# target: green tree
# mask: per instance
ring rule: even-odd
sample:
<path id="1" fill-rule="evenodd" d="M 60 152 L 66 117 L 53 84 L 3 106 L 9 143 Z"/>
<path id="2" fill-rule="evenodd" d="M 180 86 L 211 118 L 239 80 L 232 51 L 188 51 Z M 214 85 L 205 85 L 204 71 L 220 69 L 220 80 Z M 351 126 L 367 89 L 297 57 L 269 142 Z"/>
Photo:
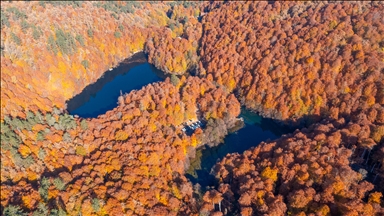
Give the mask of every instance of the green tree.
<path id="1" fill-rule="evenodd" d="M 121 32 L 117 31 L 115 31 L 114 36 L 116 38 L 120 38 L 122 36 Z"/>
<path id="2" fill-rule="evenodd" d="M 171 83 L 175 86 L 177 86 L 179 84 L 180 80 L 175 74 L 172 74 L 171 77 Z"/>
<path id="3" fill-rule="evenodd" d="M 89 61 L 88 60 L 84 60 L 80 63 L 84 66 L 85 69 L 89 68 Z"/>
<path id="4" fill-rule="evenodd" d="M 68 130 L 76 128 L 77 125 L 75 119 L 74 121 L 74 117 L 70 115 L 66 114 L 62 115 L 60 115 L 59 118 L 59 124 L 60 128 L 62 128 L 66 130 Z"/>
<path id="5" fill-rule="evenodd" d="M 24 18 L 23 20 L 22 20 L 20 25 L 23 33 L 25 34 L 28 29 L 30 26 L 25 20 Z"/>
<path id="6" fill-rule="evenodd" d="M 118 27 L 121 32 L 125 31 L 124 30 L 124 26 L 121 24 L 120 23 Z"/>
<path id="7" fill-rule="evenodd" d="M 58 209 L 51 209 L 50 214 L 50 216 L 67 216 L 67 214 L 64 210 L 60 208 L 61 209 L 56 210 Z"/>
<path id="8" fill-rule="evenodd" d="M 39 159 L 44 160 L 46 156 L 46 153 L 44 149 L 42 148 L 40 148 L 38 154 Z"/>
<path id="9" fill-rule="evenodd" d="M 76 35 L 75 39 L 79 42 L 81 46 L 84 46 L 85 45 L 84 38 L 82 35 Z"/>
<path id="10" fill-rule="evenodd" d="M 6 207 L 5 206 L 3 213 L 4 216 L 13 216 L 17 215 L 18 216 L 25 216 L 28 214 L 24 212 L 23 211 L 19 206 L 10 205 Z"/>
<path id="11" fill-rule="evenodd" d="M 44 177 L 43 177 L 40 182 L 40 186 L 38 190 L 39 193 L 42 198 L 46 201 L 48 200 L 48 189 L 50 185 L 50 182 L 48 178 Z"/>
<path id="12" fill-rule="evenodd" d="M 21 142 L 21 138 L 13 131 L 8 123 L 11 121 L 9 120 L 2 123 L 1 124 L 1 134 L 0 138 L 1 142 L 0 145 L 3 150 L 11 150 L 12 147 L 18 149 Z"/>
<path id="13" fill-rule="evenodd" d="M 34 125 L 38 122 L 36 122 L 34 113 L 32 111 L 28 111 L 27 114 L 27 121 L 31 124 L 29 125 Z"/>
<path id="14" fill-rule="evenodd" d="M 35 115 L 34 119 L 36 123 L 41 124 L 45 123 L 44 122 L 44 118 L 40 111 L 37 111 L 35 114 Z"/>
<path id="15" fill-rule="evenodd" d="M 52 52 L 56 55 L 58 52 L 58 48 L 54 38 L 53 35 L 50 35 L 48 38 L 47 45 L 47 49 Z"/>
<path id="16" fill-rule="evenodd" d="M 93 31 L 90 27 L 87 31 L 88 36 L 92 38 L 93 38 Z"/>
<path id="17" fill-rule="evenodd" d="M 84 118 L 80 123 L 80 125 L 82 129 L 83 130 L 87 130 L 88 128 L 88 124 L 86 120 Z"/>
<path id="18" fill-rule="evenodd" d="M 8 7 L 6 11 L 10 13 L 13 13 L 14 14 L 13 19 L 14 20 L 22 19 L 26 19 L 27 17 L 27 15 L 23 12 L 22 12 L 15 7 Z"/>
<path id="19" fill-rule="evenodd" d="M 10 27 L 9 19 L 8 18 L 8 14 L 4 11 L 1 9 L 1 14 L 0 12 L 1 18 L 1 29 L 6 26 L 9 27 Z"/>
<path id="20" fill-rule="evenodd" d="M 29 168 L 31 165 L 35 163 L 35 162 L 32 156 L 30 155 L 25 158 L 24 158 L 19 154 L 17 149 L 13 148 L 9 151 L 11 151 L 11 155 L 16 166 L 27 168 Z"/>
<path id="21" fill-rule="evenodd" d="M 40 131 L 37 133 L 36 140 L 37 141 L 43 141 L 45 139 L 45 135 L 44 131 Z"/>
<path id="22" fill-rule="evenodd" d="M 57 178 L 55 178 L 53 182 L 53 183 L 57 189 L 63 191 L 61 190 L 65 190 L 66 186 L 64 181 L 59 177 Z"/>
<path id="23" fill-rule="evenodd" d="M 56 29 L 55 33 L 56 39 L 56 43 L 58 47 L 63 54 L 70 54 L 74 53 L 76 49 L 76 45 L 75 40 L 70 32 L 65 33 L 62 29 L 58 28 L 60 29 Z"/>
<path id="24" fill-rule="evenodd" d="M 49 211 L 48 207 L 43 203 L 40 202 L 38 205 L 37 209 L 33 212 L 32 216 L 44 216 L 48 215 L 48 211 Z"/>
<path id="25" fill-rule="evenodd" d="M 47 123 L 49 126 L 53 126 L 56 122 L 56 118 L 50 113 L 48 113 L 47 115 L 46 113 L 45 119 Z"/>
<path id="26" fill-rule="evenodd" d="M 16 43 L 16 44 L 20 46 L 21 44 L 21 40 L 17 35 L 12 32 L 11 33 L 11 37 L 12 41 Z"/>
<path id="27" fill-rule="evenodd" d="M 95 212 L 99 212 L 100 210 L 100 202 L 98 198 L 93 198 L 91 204 L 92 202 L 92 207 L 94 211 Z"/>
<path id="28" fill-rule="evenodd" d="M 38 31 L 36 27 L 34 27 L 33 30 L 32 35 L 34 39 L 34 40 L 38 40 L 40 37 L 41 36 L 39 31 Z"/>
<path id="29" fill-rule="evenodd" d="M 72 142 L 72 139 L 69 133 L 67 132 L 65 132 L 63 136 L 63 141 L 67 142 L 68 143 Z"/>

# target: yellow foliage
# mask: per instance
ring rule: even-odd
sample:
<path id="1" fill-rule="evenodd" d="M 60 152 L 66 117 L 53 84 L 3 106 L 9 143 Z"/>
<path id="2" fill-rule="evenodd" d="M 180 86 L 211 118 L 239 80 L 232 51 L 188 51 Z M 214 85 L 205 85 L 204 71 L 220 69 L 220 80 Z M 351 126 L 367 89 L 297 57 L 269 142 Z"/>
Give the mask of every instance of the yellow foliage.
<path id="1" fill-rule="evenodd" d="M 370 94 L 367 98 L 367 103 L 370 107 L 371 106 L 375 104 L 375 97 L 371 95 Z"/>
<path id="2" fill-rule="evenodd" d="M 143 152 L 142 151 L 139 155 L 138 160 L 139 158 L 140 162 L 145 163 L 147 161 L 147 157 L 145 153 Z"/>
<path id="3" fill-rule="evenodd" d="M 156 166 L 152 166 L 150 170 L 150 171 L 149 175 L 154 176 L 159 176 L 159 175 L 161 171 L 160 167 Z"/>
<path id="4" fill-rule="evenodd" d="M 317 97 L 316 95 L 315 104 L 317 106 L 321 106 L 323 102 L 322 97 L 318 95 Z"/>
<path id="5" fill-rule="evenodd" d="M 322 206 L 318 209 L 317 213 L 320 213 L 320 215 L 325 216 L 329 215 L 330 211 L 330 207 L 329 209 L 328 205 L 324 205 Z"/>
<path id="6" fill-rule="evenodd" d="M 106 165 L 105 168 L 106 173 L 112 173 L 110 172 L 114 171 L 114 167 L 111 165 Z"/>
<path id="7" fill-rule="evenodd" d="M 302 181 L 306 181 L 309 177 L 310 176 L 308 172 L 307 172 L 302 175 L 298 176 L 298 179 Z"/>
<path id="8" fill-rule="evenodd" d="M 273 169 L 269 168 L 271 167 L 267 167 L 262 171 L 261 175 L 262 177 L 270 179 L 274 181 L 278 180 L 277 179 L 278 168 L 277 170 L 277 168 Z"/>
<path id="9" fill-rule="evenodd" d="M 340 180 L 337 181 L 333 183 L 333 187 L 336 195 L 337 194 L 338 194 L 344 190 L 344 185 L 342 181 Z"/>
<path id="10" fill-rule="evenodd" d="M 349 93 L 350 92 L 350 88 L 349 87 L 345 87 L 344 91 L 345 93 Z"/>
<path id="11" fill-rule="evenodd" d="M 157 127 L 154 123 L 152 123 L 148 125 L 149 129 L 153 132 L 156 131 Z"/>
<path id="12" fill-rule="evenodd" d="M 140 166 L 140 170 L 142 171 L 142 175 L 146 176 L 147 178 L 149 175 L 149 168 L 146 166 Z"/>
<path id="13" fill-rule="evenodd" d="M 168 196 L 167 198 L 166 194 L 160 194 L 159 202 L 166 206 L 167 206 L 168 202 Z"/>
<path id="14" fill-rule="evenodd" d="M 378 192 L 373 192 L 375 193 L 371 193 L 369 196 L 369 198 L 368 202 L 371 203 L 376 203 L 380 204 L 381 202 L 382 193 Z"/>
<path id="15" fill-rule="evenodd" d="M 64 62 L 60 61 L 59 60 L 58 67 L 59 72 L 63 73 L 61 74 L 66 74 L 66 66 Z"/>
<path id="16" fill-rule="evenodd" d="M 172 59 L 168 59 L 165 64 L 166 68 L 168 68 L 169 71 L 174 71 L 172 64 Z"/>
<path id="17" fill-rule="evenodd" d="M 59 190 L 55 189 L 53 190 L 48 190 L 48 199 L 56 198 L 59 193 Z"/>
<path id="18" fill-rule="evenodd" d="M 204 96 L 205 91 L 205 87 L 202 85 L 201 84 L 200 89 L 201 96 Z"/>
<path id="19" fill-rule="evenodd" d="M 265 191 L 261 190 L 259 191 L 258 191 L 256 195 L 257 195 L 257 201 L 259 205 L 264 205 L 265 202 L 263 198 L 265 194 Z"/>
<path id="20" fill-rule="evenodd" d="M 179 199 L 183 198 L 182 197 L 179 189 L 174 183 L 172 186 L 172 192 L 175 197 Z"/>
<path id="21" fill-rule="evenodd" d="M 74 87 L 74 82 L 72 82 L 68 80 L 62 80 L 61 84 L 63 89 L 65 90 L 63 94 L 66 98 L 70 98 L 73 94 L 75 88 Z"/>
<path id="22" fill-rule="evenodd" d="M 174 107 L 174 112 L 179 112 L 181 108 L 180 109 L 180 105 L 176 104 Z"/>
<path id="23" fill-rule="evenodd" d="M 337 21 L 334 20 L 330 22 L 329 27 L 330 29 L 334 29 L 337 25 L 338 24 Z"/>
<path id="24" fill-rule="evenodd" d="M 128 139 L 128 133 L 122 130 L 120 130 L 116 132 L 115 137 L 116 140 L 123 141 L 127 139 Z"/>
<path id="25" fill-rule="evenodd" d="M 122 119 L 123 121 L 128 120 L 130 120 L 134 117 L 130 114 L 128 113 L 124 115 L 123 114 Z"/>
<path id="26" fill-rule="evenodd" d="M 192 147 L 196 147 L 198 143 L 197 139 L 195 134 L 194 133 L 191 137 L 191 145 Z"/>
<path id="27" fill-rule="evenodd" d="M 236 82 L 234 78 L 230 78 L 228 86 L 229 90 L 230 91 L 231 91 L 235 88 L 236 84 Z"/>
<path id="28" fill-rule="evenodd" d="M 78 155 L 85 156 L 87 153 L 86 149 L 82 146 L 77 146 L 76 149 L 76 154 Z"/>
<path id="29" fill-rule="evenodd" d="M 20 153 L 24 158 L 30 154 L 31 152 L 30 148 L 28 146 L 21 144 L 19 147 L 18 151 L 20 152 Z"/>
<path id="30" fill-rule="evenodd" d="M 33 208 L 33 204 L 36 202 L 33 197 L 29 195 L 24 195 L 26 196 L 22 196 L 22 200 L 24 205 L 25 206 L 29 209 Z"/>
<path id="31" fill-rule="evenodd" d="M 32 171 L 28 171 L 27 173 L 27 177 L 29 181 L 33 181 L 38 179 L 39 177 L 39 175 Z"/>

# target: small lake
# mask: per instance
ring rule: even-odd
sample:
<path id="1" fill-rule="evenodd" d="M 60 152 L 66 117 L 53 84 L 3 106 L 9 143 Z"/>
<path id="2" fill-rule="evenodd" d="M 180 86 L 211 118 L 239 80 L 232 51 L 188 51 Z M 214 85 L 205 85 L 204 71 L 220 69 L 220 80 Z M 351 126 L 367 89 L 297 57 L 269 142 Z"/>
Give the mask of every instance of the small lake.
<path id="1" fill-rule="evenodd" d="M 145 55 L 141 52 L 134 55 L 130 58 L 125 60 L 116 67 L 110 71 L 105 72 L 95 83 L 89 85 L 79 94 L 67 101 L 67 109 L 70 114 L 79 116 L 84 118 L 95 117 L 115 108 L 117 105 L 118 98 L 121 93 L 128 93 L 133 90 L 137 90 L 148 84 L 166 79 L 166 76 L 163 72 L 157 69 L 152 65 L 147 62 Z M 244 118 L 244 127 L 233 133 L 228 134 L 224 139 L 224 143 L 212 148 L 207 147 L 199 148 L 196 152 L 196 157 L 192 160 L 189 168 L 185 175 L 190 179 L 192 183 L 199 183 L 202 187 L 214 185 L 214 178 L 210 173 L 212 167 L 227 154 L 236 152 L 241 153 L 263 141 L 271 140 L 279 138 L 284 133 L 292 132 L 274 122 L 270 119 L 263 118 L 255 113 L 242 109 L 240 117 Z"/>
<path id="2" fill-rule="evenodd" d="M 103 114 L 107 111 L 111 110 L 117 106 L 118 97 L 120 96 L 120 92 L 124 93 L 128 93 L 132 90 L 137 90 L 148 84 L 162 80 L 166 77 L 161 71 L 157 69 L 152 65 L 148 63 L 143 53 L 138 53 L 130 58 L 125 60 L 118 66 L 110 71 L 105 72 L 103 76 L 94 83 L 88 86 L 79 94 L 67 102 L 67 109 L 70 114 L 79 116 L 84 118 L 93 117 Z"/>
<path id="3" fill-rule="evenodd" d="M 244 127 L 237 131 L 226 136 L 223 144 L 221 144 L 212 148 L 203 148 L 197 150 L 195 159 L 191 160 L 191 164 L 187 172 L 186 176 L 190 179 L 193 184 L 198 183 L 203 187 L 212 186 L 214 182 L 214 176 L 210 175 L 211 168 L 215 165 L 217 161 L 222 159 L 228 154 L 238 152 L 240 154 L 263 141 L 278 139 L 282 134 L 292 132 L 286 128 L 276 124 L 273 120 L 264 118 L 253 112 L 243 109 L 240 116 L 244 119 Z"/>

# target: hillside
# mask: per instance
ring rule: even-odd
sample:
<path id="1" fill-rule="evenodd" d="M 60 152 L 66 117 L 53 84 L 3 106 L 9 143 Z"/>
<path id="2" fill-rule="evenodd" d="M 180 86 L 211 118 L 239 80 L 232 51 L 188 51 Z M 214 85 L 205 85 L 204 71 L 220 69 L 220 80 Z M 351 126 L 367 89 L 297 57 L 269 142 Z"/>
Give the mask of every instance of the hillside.
<path id="1" fill-rule="evenodd" d="M 100 1 L 92 2 L 62 1 L 45 1 L 33 2 L 3 1 L 1 6 L 1 209 L 2 215 L 316 215 L 380 215 L 384 214 L 384 72 L 384 4 L 380 2 L 238 2 L 234 1 L 194 2 L 174 2 Z M 108 71 L 138 52 L 144 52 L 148 62 L 164 72 L 165 80 L 149 84 L 116 97 L 116 107 L 95 118 L 84 118 L 68 114 L 66 103 Z M 269 120 L 296 130 L 275 140 L 266 140 L 243 152 L 229 154 L 217 161 L 211 172 L 215 179 L 213 184 L 206 188 L 192 184 L 185 174 L 198 148 L 220 145 L 228 133 L 238 126 L 239 116 L 243 109 L 257 113 Z M 188 134 L 183 126 L 192 119 L 204 122 L 204 126 Z"/>

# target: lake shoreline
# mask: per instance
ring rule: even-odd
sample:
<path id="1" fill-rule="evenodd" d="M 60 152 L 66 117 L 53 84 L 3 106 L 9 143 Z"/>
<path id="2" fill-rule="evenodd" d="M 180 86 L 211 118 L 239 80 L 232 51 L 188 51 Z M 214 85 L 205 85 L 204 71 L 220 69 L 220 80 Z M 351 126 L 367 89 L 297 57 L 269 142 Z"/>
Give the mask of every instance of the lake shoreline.
<path id="1" fill-rule="evenodd" d="M 227 154 L 239 153 L 240 154 L 253 147 L 257 147 L 259 143 L 277 139 L 281 137 L 286 128 L 276 124 L 273 120 L 264 118 L 257 113 L 242 107 L 241 113 L 234 127 L 228 129 L 228 133 L 224 138 L 223 142 L 216 146 L 210 147 L 206 144 L 203 145 L 196 149 L 195 158 L 190 158 L 189 165 L 185 170 L 185 175 L 193 184 L 197 184 L 197 183 L 203 187 L 210 186 L 214 183 L 214 176 L 210 175 L 210 172 L 218 160 L 222 160 Z"/>
<path id="2" fill-rule="evenodd" d="M 107 83 L 111 81 L 118 75 L 123 74 L 128 71 L 132 68 L 147 61 L 146 60 L 145 53 L 142 51 L 136 53 L 120 62 L 118 65 L 110 70 L 105 71 L 95 82 L 88 85 L 78 94 L 66 101 L 66 105 L 67 105 L 66 109 L 69 113 L 78 108 L 82 103 L 80 102 L 88 100 L 92 95 L 96 93 Z"/>
<path id="3" fill-rule="evenodd" d="M 67 111 L 72 115 L 76 115 L 83 118 L 96 117 L 117 106 L 118 97 L 122 94 L 129 93 L 130 91 L 139 89 L 149 84 L 164 80 L 166 77 L 163 72 L 159 70 L 152 65 L 148 63 L 146 56 L 144 52 L 139 52 L 124 60 L 116 67 L 106 71 L 97 81 L 84 88 L 79 94 L 67 101 Z"/>

